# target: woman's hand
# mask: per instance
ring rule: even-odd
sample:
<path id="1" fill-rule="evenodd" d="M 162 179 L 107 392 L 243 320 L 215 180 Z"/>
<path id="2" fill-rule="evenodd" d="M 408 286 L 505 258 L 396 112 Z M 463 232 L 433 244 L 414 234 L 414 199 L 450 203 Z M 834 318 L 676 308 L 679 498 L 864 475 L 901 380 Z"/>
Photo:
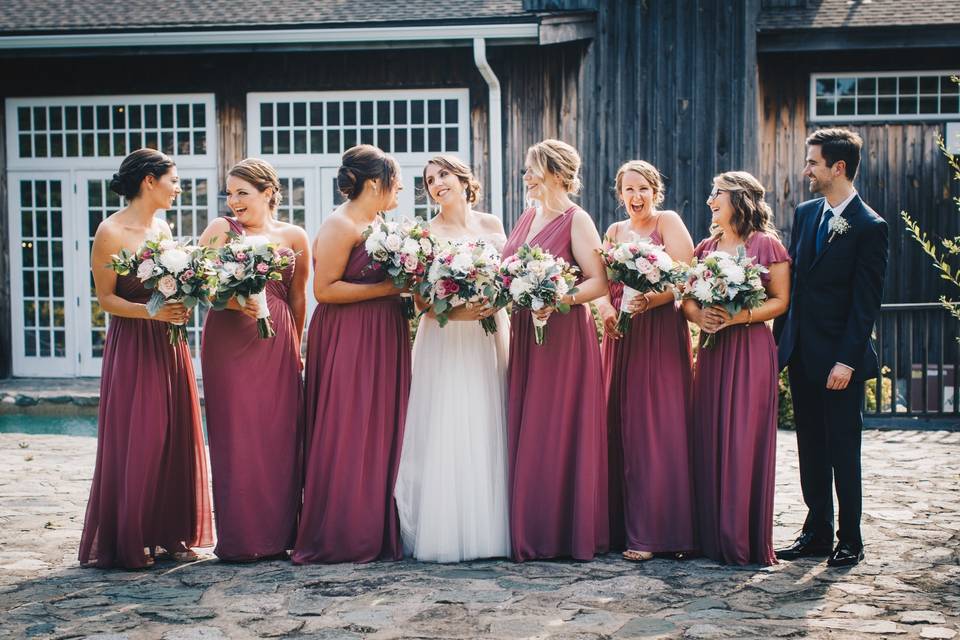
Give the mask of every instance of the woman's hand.
<path id="1" fill-rule="evenodd" d="M 182 325 L 186 323 L 189 319 L 192 311 L 188 309 L 180 302 L 168 302 L 161 306 L 157 313 L 151 319 L 174 324 Z"/>
<path id="2" fill-rule="evenodd" d="M 703 330 L 709 333 L 715 333 L 725 328 L 731 324 L 732 318 L 731 314 L 722 307 L 714 306 L 703 309 L 703 322 L 702 326 Z"/>
<path id="3" fill-rule="evenodd" d="M 603 301 L 596 303 L 597 310 L 602 322 L 605 334 L 612 339 L 620 339 L 622 335 L 618 330 L 618 312 L 612 305 L 606 302 L 604 297 Z"/>
<path id="4" fill-rule="evenodd" d="M 650 306 L 650 298 L 648 293 L 638 293 L 628 304 L 627 310 L 632 316 L 636 314 L 641 314 L 647 311 Z"/>
<path id="5" fill-rule="evenodd" d="M 551 306 L 549 307 L 545 307 L 537 311 L 531 310 L 532 315 L 539 320 L 546 322 L 555 309 L 556 308 Z"/>
<path id="6" fill-rule="evenodd" d="M 239 306 L 239 311 L 248 317 L 254 320 L 258 319 L 258 314 L 260 310 L 260 306 L 256 298 L 251 296 L 246 298 L 244 304 Z"/>

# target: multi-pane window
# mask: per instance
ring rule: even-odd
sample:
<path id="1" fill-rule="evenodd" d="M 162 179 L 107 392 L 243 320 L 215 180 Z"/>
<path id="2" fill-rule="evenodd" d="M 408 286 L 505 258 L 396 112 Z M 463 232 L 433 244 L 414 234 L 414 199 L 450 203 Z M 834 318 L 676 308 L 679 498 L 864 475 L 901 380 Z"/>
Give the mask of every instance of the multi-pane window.
<path id="1" fill-rule="evenodd" d="M 20 180 L 20 247 L 23 308 L 23 330 L 24 356 L 66 358 L 65 290 L 62 187 L 61 180 Z"/>
<path id="2" fill-rule="evenodd" d="M 305 182 L 304 178 L 280 176 L 280 180 L 282 199 L 277 212 L 277 217 L 282 221 L 306 228 L 306 201 Z"/>
<path id="3" fill-rule="evenodd" d="M 92 251 L 93 240 L 99 224 L 108 216 L 124 206 L 124 199 L 109 189 L 109 180 L 103 179 L 89 179 L 87 183 L 87 241 L 85 245 L 85 250 L 88 256 Z M 91 340 L 91 356 L 95 358 L 102 358 L 103 354 L 107 328 L 107 317 L 100 305 L 96 293 L 92 270 L 88 276 L 89 284 L 89 304 Z"/>
<path id="4" fill-rule="evenodd" d="M 54 104 L 34 106 L 20 106 L 16 107 L 17 147 L 19 158 L 123 157 L 134 150 L 143 147 L 158 149 L 168 154 L 182 156 L 207 154 L 207 103 L 186 100 L 166 103 L 134 103 L 117 99 L 109 104 Z"/>
<path id="5" fill-rule="evenodd" d="M 414 206 L 413 211 L 415 217 L 427 221 L 431 218 L 431 206 L 422 176 L 414 176 Z"/>
<path id="6" fill-rule="evenodd" d="M 439 97 L 424 99 L 289 100 L 261 101 L 258 106 L 260 152 L 264 154 L 299 155 L 339 154 L 357 144 L 371 144 L 391 153 L 460 153 L 460 99 Z"/>
<path id="7" fill-rule="evenodd" d="M 811 81 L 812 119 L 824 121 L 907 120 L 931 120 L 955 118 L 960 114 L 960 84 L 952 80 L 953 72 L 904 72 L 900 73 L 859 74 L 812 74 Z"/>

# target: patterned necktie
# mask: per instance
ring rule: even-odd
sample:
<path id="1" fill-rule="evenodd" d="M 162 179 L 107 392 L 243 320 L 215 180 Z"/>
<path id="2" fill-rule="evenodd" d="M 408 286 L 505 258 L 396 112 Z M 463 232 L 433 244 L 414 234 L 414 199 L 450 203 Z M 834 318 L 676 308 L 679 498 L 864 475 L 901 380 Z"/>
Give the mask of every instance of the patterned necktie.
<path id="1" fill-rule="evenodd" d="M 822 250 L 828 234 L 829 233 L 830 221 L 833 216 L 833 212 L 830 208 L 824 212 L 822 220 L 817 232 L 816 239 L 816 251 L 818 255 Z"/>

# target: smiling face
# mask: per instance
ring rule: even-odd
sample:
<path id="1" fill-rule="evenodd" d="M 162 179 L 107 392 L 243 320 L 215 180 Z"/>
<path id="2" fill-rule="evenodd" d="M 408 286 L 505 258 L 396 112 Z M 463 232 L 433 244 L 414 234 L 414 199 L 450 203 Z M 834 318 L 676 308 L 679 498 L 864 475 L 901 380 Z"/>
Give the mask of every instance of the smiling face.
<path id="1" fill-rule="evenodd" d="M 563 187 L 559 177 L 549 172 L 542 173 L 534 160 L 533 154 L 529 153 L 526 159 L 523 177 L 526 190 L 526 197 L 540 202 L 544 204 L 555 201 L 566 191 Z"/>
<path id="2" fill-rule="evenodd" d="M 262 192 L 258 191 L 254 185 L 236 176 L 230 175 L 227 179 L 226 186 L 227 204 L 239 222 L 245 226 L 260 227 L 271 212 L 270 201 L 273 191 L 271 187 Z"/>
<path id="3" fill-rule="evenodd" d="M 446 168 L 430 162 L 425 168 L 425 185 L 430 198 L 441 206 L 450 205 L 465 198 L 465 187 L 459 178 Z"/>
<path id="4" fill-rule="evenodd" d="M 389 188 L 384 191 L 378 187 L 378 191 L 381 195 L 380 211 L 388 211 L 397 208 L 399 204 L 399 192 L 403 189 L 401 176 L 398 169 Z"/>
<path id="5" fill-rule="evenodd" d="M 140 193 L 148 195 L 154 202 L 157 209 L 170 209 L 175 203 L 178 196 L 182 190 L 179 183 L 179 178 L 176 166 L 171 166 L 165 174 L 158 178 L 152 175 L 147 175 L 142 183 Z"/>
<path id="6" fill-rule="evenodd" d="M 802 175 L 808 179 L 811 192 L 825 195 L 831 192 L 834 186 L 834 181 L 844 174 L 846 164 L 842 161 L 836 161 L 832 167 L 828 167 L 826 160 L 822 154 L 822 147 L 818 145 L 808 145 L 805 166 Z"/>
<path id="7" fill-rule="evenodd" d="M 636 171 L 629 170 L 622 174 L 619 196 L 629 216 L 634 219 L 645 219 L 654 213 L 656 204 L 656 191 L 646 178 Z"/>
<path id="8" fill-rule="evenodd" d="M 712 215 L 712 223 L 725 228 L 729 228 L 734 214 L 734 209 L 729 192 L 718 188 L 715 185 L 713 190 L 706 200 L 706 204 L 710 208 Z"/>

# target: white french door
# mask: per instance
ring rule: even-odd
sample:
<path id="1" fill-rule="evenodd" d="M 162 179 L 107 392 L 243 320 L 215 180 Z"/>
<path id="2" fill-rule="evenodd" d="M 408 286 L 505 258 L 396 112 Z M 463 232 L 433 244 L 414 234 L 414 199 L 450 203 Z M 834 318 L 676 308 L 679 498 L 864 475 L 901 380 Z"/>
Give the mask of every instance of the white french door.
<path id="1" fill-rule="evenodd" d="M 108 189 L 109 180 L 127 154 L 140 147 L 157 148 L 175 158 L 183 192 L 172 209 L 164 213 L 176 236 L 196 238 L 216 211 L 216 121 L 213 95 L 168 94 L 164 95 L 17 98 L 5 99 L 11 269 L 11 319 L 14 376 L 99 376 L 108 319 L 96 301 L 90 268 L 90 253 L 97 224 L 124 205 L 122 199 Z M 191 348 L 197 356 L 202 315 L 196 313 L 190 331 Z"/>

